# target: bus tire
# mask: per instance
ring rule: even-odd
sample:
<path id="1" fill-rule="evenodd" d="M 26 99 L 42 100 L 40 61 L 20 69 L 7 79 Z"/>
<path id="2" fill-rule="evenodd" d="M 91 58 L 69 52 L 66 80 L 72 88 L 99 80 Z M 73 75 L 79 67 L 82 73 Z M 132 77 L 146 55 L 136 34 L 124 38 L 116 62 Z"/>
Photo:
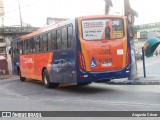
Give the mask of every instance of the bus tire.
<path id="1" fill-rule="evenodd" d="M 26 78 L 21 76 L 21 70 L 19 68 L 19 73 L 20 81 L 22 81 L 22 82 L 26 80 Z"/>
<path id="2" fill-rule="evenodd" d="M 51 83 L 50 80 L 49 75 L 47 70 L 45 69 L 43 72 L 43 82 L 45 87 L 48 88 L 54 88 L 58 87 L 59 83 Z"/>

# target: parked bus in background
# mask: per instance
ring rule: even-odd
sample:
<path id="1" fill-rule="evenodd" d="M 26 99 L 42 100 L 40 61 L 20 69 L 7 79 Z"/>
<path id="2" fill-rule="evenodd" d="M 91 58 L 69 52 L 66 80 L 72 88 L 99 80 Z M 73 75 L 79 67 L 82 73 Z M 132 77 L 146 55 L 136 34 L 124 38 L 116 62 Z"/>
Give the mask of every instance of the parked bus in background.
<path id="1" fill-rule="evenodd" d="M 106 82 L 112 79 L 126 78 L 130 76 L 130 38 L 127 27 L 127 21 L 126 17 L 120 16 L 110 16 L 103 15 L 99 16 L 90 16 L 80 17 L 70 20 L 65 21 L 45 27 L 34 32 L 20 37 L 12 41 L 11 45 L 12 53 L 13 73 L 19 75 L 22 82 L 27 78 L 39 80 L 44 82 L 44 85 L 48 88 L 53 88 L 57 87 L 61 83 L 75 83 L 79 85 L 82 84 L 88 84 L 94 82 Z"/>

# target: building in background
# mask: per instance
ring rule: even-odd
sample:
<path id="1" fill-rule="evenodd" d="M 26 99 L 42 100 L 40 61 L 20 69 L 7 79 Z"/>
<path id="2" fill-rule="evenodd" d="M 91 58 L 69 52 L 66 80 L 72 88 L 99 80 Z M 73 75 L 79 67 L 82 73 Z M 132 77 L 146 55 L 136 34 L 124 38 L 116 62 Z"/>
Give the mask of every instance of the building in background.
<path id="1" fill-rule="evenodd" d="M 3 23 L 3 19 L 2 21 L 0 25 L 0 75 L 2 75 L 11 74 L 12 72 L 11 56 L 9 55 L 9 51 L 11 42 L 13 39 L 22 35 L 24 35 L 34 31 L 38 29 L 39 28 L 29 26 L 23 27 L 25 26 L 19 27 L 5 26 Z M 2 20 L 4 15 L 4 11 L 3 0 L 0 0 L 0 17 Z"/>
<path id="2" fill-rule="evenodd" d="M 156 37 L 160 38 L 160 22 L 154 22 L 156 23 L 144 24 L 135 26 L 135 29 L 137 33 L 137 38 L 143 39 L 147 39 L 152 37 Z"/>
<path id="3" fill-rule="evenodd" d="M 159 38 L 160 40 L 160 22 L 154 22 L 156 23 L 152 23 L 139 25 L 134 26 L 135 36 L 135 45 L 136 49 L 141 50 L 142 47 L 147 39 L 154 37 Z M 158 46 L 155 52 L 159 52 L 157 53 L 160 54 L 160 46 Z"/>

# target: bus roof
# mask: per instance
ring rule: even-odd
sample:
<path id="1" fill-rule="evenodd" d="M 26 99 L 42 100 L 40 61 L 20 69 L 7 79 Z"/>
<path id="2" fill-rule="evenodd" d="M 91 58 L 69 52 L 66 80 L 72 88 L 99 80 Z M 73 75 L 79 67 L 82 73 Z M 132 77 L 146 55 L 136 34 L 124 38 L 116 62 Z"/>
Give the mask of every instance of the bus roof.
<path id="1" fill-rule="evenodd" d="M 87 19 L 100 18 L 107 18 L 105 17 L 110 18 L 124 18 L 124 16 L 116 15 L 94 15 L 90 16 L 82 16 L 77 18 L 83 19 Z"/>
<path id="2" fill-rule="evenodd" d="M 37 35 L 44 32 L 51 30 L 59 26 L 59 24 L 60 26 L 62 22 L 63 23 L 67 21 L 71 21 L 70 20 L 66 20 L 66 21 L 57 22 L 53 24 L 47 26 L 39 29 L 38 30 L 33 32 L 26 35 L 21 36 L 20 38 L 21 40 L 26 39 L 32 36 Z M 105 17 L 112 18 L 124 18 L 124 16 L 109 15 L 94 15 L 90 16 L 86 16 L 76 17 L 79 19 L 87 19 L 102 18 L 107 18 Z"/>
<path id="3" fill-rule="evenodd" d="M 24 39 L 25 39 L 35 35 L 37 35 L 41 33 L 45 32 L 57 27 L 59 24 L 60 23 L 62 22 L 57 22 L 55 23 L 39 29 L 38 30 L 28 34 L 24 35 L 19 38 Z"/>

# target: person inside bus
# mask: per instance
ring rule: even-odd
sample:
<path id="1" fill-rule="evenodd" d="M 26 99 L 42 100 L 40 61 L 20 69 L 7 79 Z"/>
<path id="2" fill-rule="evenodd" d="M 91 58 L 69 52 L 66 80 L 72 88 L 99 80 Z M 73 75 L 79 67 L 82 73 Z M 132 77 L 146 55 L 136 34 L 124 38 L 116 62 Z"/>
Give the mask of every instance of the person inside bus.
<path id="1" fill-rule="evenodd" d="M 105 33 L 105 37 L 106 39 L 110 39 L 110 28 L 108 22 L 106 22 Z"/>

